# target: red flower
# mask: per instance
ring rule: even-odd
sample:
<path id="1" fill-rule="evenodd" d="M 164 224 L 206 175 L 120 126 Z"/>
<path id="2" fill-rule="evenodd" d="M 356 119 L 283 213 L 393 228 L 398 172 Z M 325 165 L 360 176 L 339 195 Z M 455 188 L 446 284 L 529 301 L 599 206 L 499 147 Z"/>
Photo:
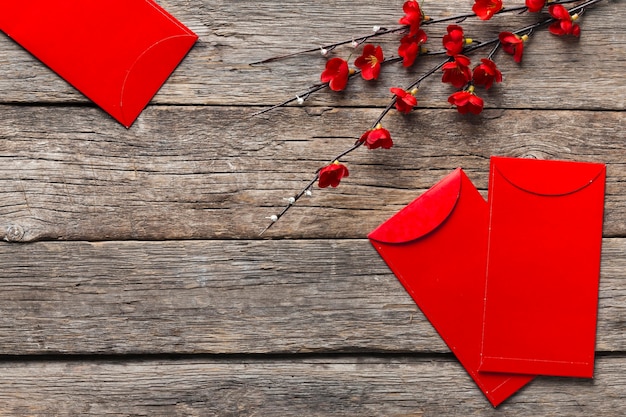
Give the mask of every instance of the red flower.
<path id="1" fill-rule="evenodd" d="M 335 160 L 334 162 L 320 169 L 318 175 L 318 186 L 321 188 L 325 188 L 329 186 L 336 187 L 339 185 L 341 179 L 349 176 L 349 172 L 346 166 L 342 164 Z"/>
<path id="2" fill-rule="evenodd" d="M 484 103 L 482 99 L 474 94 L 473 86 L 469 86 L 471 87 L 467 90 L 458 91 L 449 96 L 448 101 L 451 104 L 456 106 L 459 113 L 464 114 L 469 112 L 475 114 L 479 114 L 483 109 Z"/>
<path id="3" fill-rule="evenodd" d="M 505 52 L 513 55 L 515 62 L 520 63 L 522 59 L 524 42 L 528 39 L 528 35 L 519 36 L 510 32 L 501 32 L 499 35 L 499 39 Z"/>
<path id="4" fill-rule="evenodd" d="M 502 73 L 498 69 L 495 63 L 489 59 L 484 58 L 480 60 L 482 63 L 475 67 L 473 73 L 473 80 L 474 84 L 479 85 L 483 85 L 487 90 L 491 87 L 494 81 L 498 83 L 502 81 Z"/>
<path id="5" fill-rule="evenodd" d="M 463 49 L 464 45 L 471 43 L 471 39 L 465 39 L 463 30 L 461 26 L 455 25 L 448 25 L 447 30 L 448 34 L 443 36 L 443 45 L 446 50 L 448 55 L 453 56 L 459 54 Z"/>
<path id="6" fill-rule="evenodd" d="M 407 114 L 417 105 L 417 100 L 414 95 L 417 93 L 417 89 L 408 92 L 401 88 L 394 88 L 396 87 L 390 89 L 391 93 L 393 93 L 396 97 L 395 107 L 399 112 Z"/>
<path id="7" fill-rule="evenodd" d="M 423 15 L 420 9 L 419 2 L 412 0 L 410 1 L 406 1 L 403 6 L 403 10 L 406 15 L 399 20 L 400 25 L 410 25 L 409 35 L 412 36 L 416 35 L 420 27 L 421 23 L 423 19 Z"/>
<path id="8" fill-rule="evenodd" d="M 546 1 L 547 0 L 526 0 L 525 3 L 527 7 L 529 12 L 538 12 L 542 10 L 545 5 Z"/>
<path id="9" fill-rule="evenodd" d="M 467 84 L 471 80 L 472 76 L 471 71 L 469 67 L 470 63 L 470 59 L 463 55 L 455 55 L 454 61 L 445 63 L 442 68 L 443 71 L 442 82 L 451 84 L 457 88 L 461 88 Z"/>
<path id="10" fill-rule="evenodd" d="M 331 90 L 338 91 L 344 90 L 347 84 L 350 71 L 347 62 L 341 58 L 335 57 L 327 61 L 325 69 L 321 75 L 321 82 L 326 83 L 328 82 Z"/>
<path id="11" fill-rule="evenodd" d="M 380 46 L 375 46 L 371 44 L 366 44 L 363 49 L 362 55 L 355 60 L 354 65 L 360 69 L 363 79 L 368 80 L 377 79 L 379 75 L 381 67 L 381 63 L 384 59 L 383 52 Z"/>
<path id="12" fill-rule="evenodd" d="M 421 45 L 426 42 L 427 36 L 425 32 L 420 28 L 415 35 L 406 35 L 402 38 L 398 51 L 399 56 L 403 57 L 403 66 L 410 67 L 414 62 L 416 58 L 419 54 L 421 50 Z"/>
<path id="13" fill-rule="evenodd" d="M 393 146 L 393 142 L 390 135 L 389 131 L 383 128 L 380 122 L 376 127 L 365 132 L 360 138 L 358 142 L 362 143 L 365 142 L 365 146 L 369 149 L 373 149 L 380 148 L 388 149 Z"/>
<path id="14" fill-rule="evenodd" d="M 559 4 L 549 6 L 548 10 L 551 16 L 557 20 L 549 26 L 549 31 L 557 36 L 568 35 L 572 35 L 578 37 L 580 34 L 580 26 L 572 22 L 578 18 L 578 15 L 571 16 L 565 7 Z"/>
<path id="15" fill-rule="evenodd" d="M 472 9 L 479 18 L 483 20 L 488 20 L 496 13 L 502 9 L 502 0 L 476 0 L 474 5 Z"/>

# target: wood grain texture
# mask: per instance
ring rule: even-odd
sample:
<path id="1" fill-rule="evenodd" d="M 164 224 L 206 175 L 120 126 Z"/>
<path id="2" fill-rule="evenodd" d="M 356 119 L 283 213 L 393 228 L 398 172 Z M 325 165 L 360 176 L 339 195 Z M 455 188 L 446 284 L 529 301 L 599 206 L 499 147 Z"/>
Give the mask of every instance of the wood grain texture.
<path id="1" fill-rule="evenodd" d="M 318 82 L 325 60 L 319 53 L 260 66 L 249 66 L 252 62 L 370 33 L 373 25 L 393 27 L 402 15 L 402 1 L 373 0 L 356 6 L 352 1 L 266 1 L 165 0 L 158 2 L 200 36 L 199 41 L 154 99 L 154 103 L 166 104 L 265 105 L 293 96 Z M 590 10 L 581 18 L 582 32 L 580 39 L 558 38 L 543 30 L 536 33 L 527 45 L 522 65 L 515 64 L 509 56 L 499 52 L 497 59 L 506 80 L 487 98 L 487 106 L 493 108 L 580 109 L 625 109 L 626 85 L 615 81 L 622 78 L 626 48 L 626 34 L 620 29 L 623 19 L 620 0 L 608 0 Z M 2 37 L 0 41 L 0 101 L 7 103 L 88 103 L 85 98 L 8 38 Z M 378 82 L 368 84 L 356 79 L 342 95 L 322 93 L 310 102 L 315 105 L 385 106 L 389 99 L 389 87 L 406 85 L 439 62 L 441 57 L 427 57 L 408 70 L 397 64 L 388 66 Z M 492 39 L 500 30 L 513 30 L 538 20 L 536 15 L 512 16 L 499 16 L 488 22 L 468 20 L 463 23 L 468 35 L 478 41 Z M 441 84 L 438 75 L 423 84 L 419 97 L 421 106 L 448 108 L 447 97 L 454 90 Z M 451 16 L 470 9 L 472 1 L 449 0 L 432 2 L 423 7 L 432 18 Z M 448 23 L 427 27 L 430 39 L 427 45 L 432 51 L 441 49 L 441 37 Z M 399 35 L 390 35 L 380 40 L 388 56 L 397 55 Z M 351 51 L 344 48 L 336 51 L 337 56 L 347 58 Z M 524 2 L 511 0 L 508 4 L 519 5 Z M 475 55 L 475 61 L 489 52 Z"/>
<path id="2" fill-rule="evenodd" d="M 0 284 L 0 355 L 79 354 L 254 353 L 397 352 L 450 352 L 367 240 L 333 240 L 129 242 L 45 242 L 29 245 L 0 244 L 0 257 L 3 261 Z M 626 268 L 626 239 L 604 239 L 597 344 L 597 351 L 625 352 L 626 295 L 623 272 Z"/>
<path id="3" fill-rule="evenodd" d="M 125 129 L 6 36 L 0 34 L 0 342 L 0 416 L 412 416 L 588 416 L 609 417 L 626 415 L 626 285 L 626 150 L 624 133 L 626 41 L 624 0 L 605 0 L 581 16 L 581 39 L 558 38 L 541 29 L 528 41 L 521 66 L 501 51 L 495 56 L 505 80 L 485 94 L 486 110 L 478 117 L 462 117 L 446 101 L 454 89 L 439 82 L 439 73 L 420 85 L 419 110 L 405 117 L 393 111 L 383 121 L 394 137 L 394 148 L 382 151 L 358 150 L 345 158 L 351 173 L 338 189 L 313 191 L 260 240 L 258 233 L 317 169 L 347 147 L 370 126 L 390 100 L 389 86 L 404 86 L 440 62 L 442 57 L 422 57 L 412 69 L 387 64 L 378 82 L 351 81 L 345 93 L 319 92 L 305 103 L 251 118 L 253 113 L 301 92 L 317 81 L 326 60 L 317 52 L 263 65 L 249 64 L 269 57 L 370 33 L 372 25 L 395 26 L 404 0 L 363 2 L 318 0 L 158 0 L 161 5 L 201 37 L 131 129 Z M 490 155 L 603 162 L 608 170 L 594 379 L 539 378 L 494 411 L 364 236 L 459 165 L 486 196 Z M 462 22 L 469 36 L 480 42 L 536 20 L 537 16 L 515 15 L 481 22 L 470 19 Z M 425 12 L 436 19 L 470 10 L 473 0 L 425 2 Z M 430 50 L 439 50 L 445 24 L 427 27 Z M 387 57 L 396 53 L 399 35 L 380 38 Z M 351 48 L 338 48 L 332 55 L 347 58 Z M 506 6 L 522 4 L 523 0 L 506 0 Z"/>
<path id="4" fill-rule="evenodd" d="M 314 175 L 315 171 L 352 143 L 378 116 L 380 109 L 284 109 L 270 115 L 250 119 L 245 111 L 234 107 L 154 107 L 146 110 L 132 130 L 111 123 L 96 109 L 63 107 L 6 107 L 0 107 L 0 138 L 0 238 L 23 242 L 44 239 L 96 240 L 127 239 L 189 239 L 256 238 L 268 221 L 267 217 L 275 213 Z M 371 151 L 362 148 L 345 158 L 352 174 L 338 189 L 314 190 L 314 197 L 304 199 L 266 235 L 275 238 L 361 238 L 458 166 L 462 166 L 479 188 L 486 190 L 490 155 L 605 162 L 608 166 L 606 209 L 604 233 L 606 237 L 626 235 L 626 185 L 624 177 L 626 154 L 622 112 L 492 110 L 477 118 L 463 118 L 453 110 L 426 110 L 404 117 L 393 112 L 385 123 L 397 143 L 392 149 Z"/>
<path id="5" fill-rule="evenodd" d="M 247 358 L 178 360 L 150 360 L 127 363 L 114 361 L 16 362 L 0 364 L 0 412 L 5 415 L 53 416 L 259 416 L 310 417 L 339 416 L 386 416 L 390 417 L 487 416 L 532 417 L 540 416 L 599 417 L 612 417 L 624 415 L 626 408 L 623 400 L 626 395 L 626 360 L 623 356 L 598 358 L 594 379 L 538 378 L 508 400 L 497 411 L 492 408 L 457 362 L 446 358 L 395 357 L 391 359 L 365 356 L 336 358 L 264 359 Z"/>

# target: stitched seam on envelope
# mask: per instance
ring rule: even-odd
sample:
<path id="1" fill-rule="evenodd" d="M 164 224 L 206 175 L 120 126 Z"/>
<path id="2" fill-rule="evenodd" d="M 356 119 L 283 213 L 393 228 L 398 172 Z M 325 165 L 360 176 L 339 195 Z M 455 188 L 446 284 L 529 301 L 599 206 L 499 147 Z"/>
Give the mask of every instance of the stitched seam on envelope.
<path id="1" fill-rule="evenodd" d="M 496 356 L 484 356 L 485 359 L 502 360 L 512 361 L 519 362 L 534 362 L 550 364 L 558 364 L 581 365 L 588 365 L 592 363 L 592 362 L 565 361 L 533 359 L 529 358 L 528 359 L 522 358 L 516 358 Z"/>

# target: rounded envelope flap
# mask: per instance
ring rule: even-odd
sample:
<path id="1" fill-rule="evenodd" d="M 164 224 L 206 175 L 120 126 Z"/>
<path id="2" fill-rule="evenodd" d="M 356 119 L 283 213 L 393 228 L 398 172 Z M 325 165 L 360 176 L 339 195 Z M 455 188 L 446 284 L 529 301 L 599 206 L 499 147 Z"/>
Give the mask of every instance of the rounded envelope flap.
<path id="1" fill-rule="evenodd" d="M 128 72 L 122 88 L 120 101 L 121 107 L 121 121 L 125 126 L 129 127 L 159 89 L 197 40 L 196 34 L 184 34 L 172 36 L 157 42 L 141 54 Z"/>
<path id="2" fill-rule="evenodd" d="M 510 183 L 516 187 L 530 193 L 541 195 L 564 195 L 574 193 L 589 185 L 605 171 L 605 164 L 563 161 L 508 158 L 492 158 L 492 159 L 493 168 Z"/>
<path id="3" fill-rule="evenodd" d="M 444 222 L 453 211 L 459 197 L 461 189 L 461 168 L 454 171 L 439 182 L 369 234 L 367 238 L 386 243 L 403 243 L 415 240 L 422 237 L 431 232 Z"/>

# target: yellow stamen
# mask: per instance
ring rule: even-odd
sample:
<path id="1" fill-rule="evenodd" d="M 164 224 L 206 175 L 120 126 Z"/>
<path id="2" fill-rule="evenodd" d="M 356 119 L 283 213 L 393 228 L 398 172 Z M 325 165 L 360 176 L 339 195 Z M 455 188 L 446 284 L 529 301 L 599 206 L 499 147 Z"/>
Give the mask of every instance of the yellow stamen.
<path id="1" fill-rule="evenodd" d="M 349 70 L 349 75 L 351 75 L 355 74 L 356 70 L 355 72 L 355 69 L 351 68 Z"/>
<path id="2" fill-rule="evenodd" d="M 411 95 L 415 96 L 417 94 L 418 90 L 418 88 L 415 88 L 411 90 L 410 93 Z"/>
<path id="3" fill-rule="evenodd" d="M 529 39 L 528 35 L 525 34 L 525 36 L 524 34 L 521 38 L 523 42 L 525 42 Z"/>
<path id="4" fill-rule="evenodd" d="M 470 85 L 467 90 L 468 92 L 473 94 L 475 89 L 474 85 Z"/>
<path id="5" fill-rule="evenodd" d="M 574 21 L 578 19 L 579 18 L 579 14 L 575 13 L 577 14 L 575 14 L 571 16 L 571 20 Z"/>
<path id="6" fill-rule="evenodd" d="M 382 128 L 382 124 L 380 123 L 378 123 L 375 127 L 375 129 L 380 129 Z"/>
<path id="7" fill-rule="evenodd" d="M 368 56 L 367 60 L 372 68 L 375 67 L 378 62 L 378 60 L 375 55 L 372 55 Z"/>
<path id="8" fill-rule="evenodd" d="M 473 40 L 470 38 L 465 38 L 465 44 L 468 45 L 472 44 Z"/>

